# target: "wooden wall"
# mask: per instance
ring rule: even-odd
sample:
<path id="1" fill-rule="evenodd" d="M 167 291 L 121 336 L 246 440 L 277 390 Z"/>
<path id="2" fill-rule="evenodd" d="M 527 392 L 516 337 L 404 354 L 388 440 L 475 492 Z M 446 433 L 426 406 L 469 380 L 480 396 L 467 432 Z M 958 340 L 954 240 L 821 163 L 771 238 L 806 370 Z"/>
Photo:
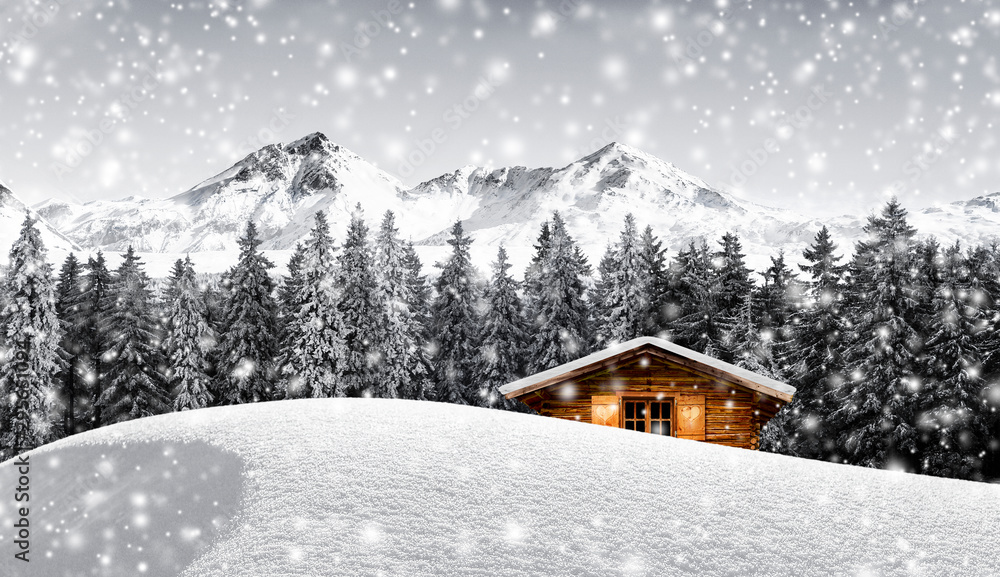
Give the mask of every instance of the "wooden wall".
<path id="1" fill-rule="evenodd" d="M 594 373 L 582 376 L 565 383 L 556 384 L 518 398 L 542 415 L 591 423 L 592 395 L 615 395 L 621 392 L 666 392 L 677 394 L 705 396 L 705 440 L 716 444 L 755 449 L 760 427 L 773 417 L 781 402 L 744 387 L 701 374 L 669 361 L 646 354 L 615 367 L 601 369 Z"/>

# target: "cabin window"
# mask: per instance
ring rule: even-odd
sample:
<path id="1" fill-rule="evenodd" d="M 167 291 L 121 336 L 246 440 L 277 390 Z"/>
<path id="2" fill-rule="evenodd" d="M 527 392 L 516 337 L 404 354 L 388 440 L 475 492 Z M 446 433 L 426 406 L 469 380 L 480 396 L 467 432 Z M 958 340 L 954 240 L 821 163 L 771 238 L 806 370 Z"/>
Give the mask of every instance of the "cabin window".
<path id="1" fill-rule="evenodd" d="M 624 399 L 622 417 L 623 421 L 622 425 L 625 429 L 661 435 L 674 436 L 672 413 L 673 404 L 671 400 L 654 400 Z"/>

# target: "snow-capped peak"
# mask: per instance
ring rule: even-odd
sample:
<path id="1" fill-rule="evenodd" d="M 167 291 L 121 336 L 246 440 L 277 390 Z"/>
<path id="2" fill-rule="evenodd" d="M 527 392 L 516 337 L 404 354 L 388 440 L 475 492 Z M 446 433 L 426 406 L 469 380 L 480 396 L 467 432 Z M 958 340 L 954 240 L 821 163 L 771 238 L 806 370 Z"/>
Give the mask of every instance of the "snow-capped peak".
<path id="1" fill-rule="evenodd" d="M 993 193 L 979 196 L 966 201 L 960 201 L 952 204 L 964 206 L 967 210 L 976 207 L 982 207 L 987 209 L 992 212 L 1000 212 L 1000 192 L 995 192 Z"/>
<path id="2" fill-rule="evenodd" d="M 675 165 L 636 148 L 620 142 L 612 142 L 592 153 L 581 158 L 570 166 L 579 165 L 583 167 L 595 167 L 602 171 L 623 169 L 633 171 L 641 171 L 653 174 L 658 174 L 677 182 L 684 182 L 697 188 L 712 188 L 700 179 L 679 169 Z"/>

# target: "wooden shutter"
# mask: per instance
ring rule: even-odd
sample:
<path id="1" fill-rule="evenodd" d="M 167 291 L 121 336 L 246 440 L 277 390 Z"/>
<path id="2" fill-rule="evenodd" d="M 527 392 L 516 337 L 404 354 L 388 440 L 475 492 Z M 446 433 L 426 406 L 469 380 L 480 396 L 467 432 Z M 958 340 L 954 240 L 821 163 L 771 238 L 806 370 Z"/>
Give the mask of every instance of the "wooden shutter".
<path id="1" fill-rule="evenodd" d="M 687 439 L 705 441 L 705 397 L 701 395 L 680 395 L 677 400 L 676 427 L 677 437 Z"/>
<path id="2" fill-rule="evenodd" d="M 619 400 L 617 396 L 592 396 L 592 423 L 595 424 L 614 427 L 619 427 Z"/>

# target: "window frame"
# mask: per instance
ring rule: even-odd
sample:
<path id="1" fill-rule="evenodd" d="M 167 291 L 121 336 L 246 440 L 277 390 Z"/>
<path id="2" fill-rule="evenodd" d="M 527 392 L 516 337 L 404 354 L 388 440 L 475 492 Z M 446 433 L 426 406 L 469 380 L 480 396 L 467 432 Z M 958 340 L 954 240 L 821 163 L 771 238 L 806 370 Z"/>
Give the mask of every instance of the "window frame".
<path id="1" fill-rule="evenodd" d="M 619 427 L 625 429 L 626 420 L 635 421 L 639 419 L 626 419 L 625 402 L 644 402 L 646 411 L 645 420 L 645 433 L 652 434 L 651 427 L 651 410 L 649 402 L 668 402 L 670 407 L 670 430 L 669 435 L 658 435 L 665 436 L 677 437 L 677 425 L 678 395 L 655 392 L 635 392 L 619 391 L 617 396 L 619 397 Z M 662 418 L 657 420 L 662 422 Z"/>

